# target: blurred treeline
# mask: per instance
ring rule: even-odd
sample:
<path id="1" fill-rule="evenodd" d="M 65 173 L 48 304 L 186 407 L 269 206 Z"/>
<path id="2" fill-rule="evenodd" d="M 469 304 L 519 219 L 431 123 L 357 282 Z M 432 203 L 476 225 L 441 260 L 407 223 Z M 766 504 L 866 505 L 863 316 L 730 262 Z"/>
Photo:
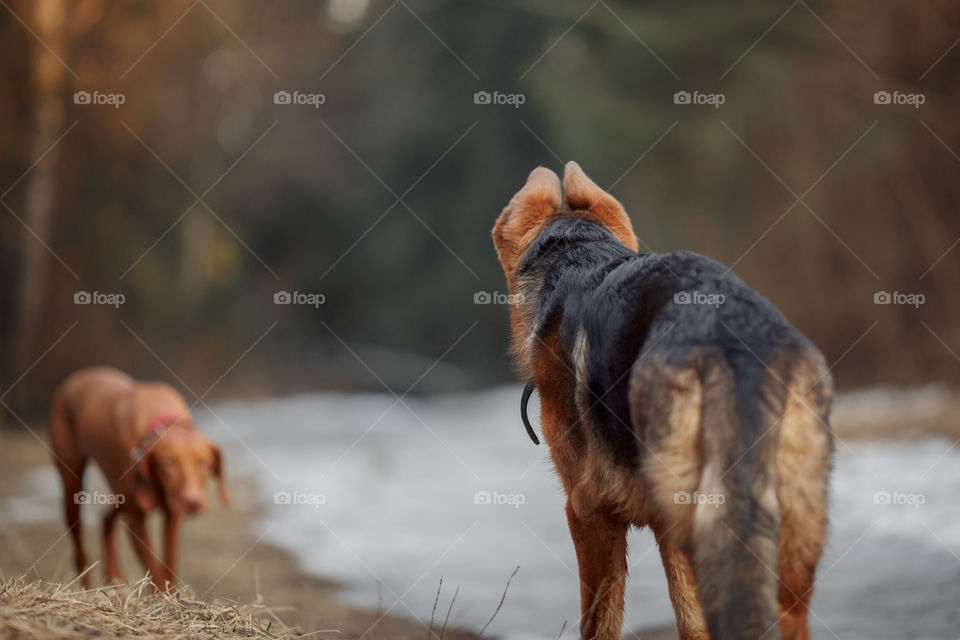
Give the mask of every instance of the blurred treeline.
<path id="1" fill-rule="evenodd" d="M 960 6 L 952 2 L 625 2 L 580 3 L 437 0 L 426 2 L 172 0 L 168 2 L 124 1 L 9 0 L 0 13 L 0 128 L 0 281 L 0 393 L 20 417 L 37 417 L 61 377 L 77 366 L 110 362 L 143 377 L 161 377 L 210 397 L 332 388 L 408 388 L 442 355 L 415 391 L 484 384 L 511 379 L 504 306 L 474 304 L 474 292 L 505 290 L 488 232 L 495 218 L 533 166 L 575 159 L 625 204 L 644 243 L 656 252 L 689 248 L 721 260 L 770 299 L 826 352 L 841 386 L 958 381 L 960 246 L 946 252 L 960 236 L 960 131 L 955 118 L 960 79 Z M 320 309 L 273 305 L 276 290 L 324 293 Z M 927 301 L 919 308 L 872 303 L 876 291 L 923 292 Z M 724 93 L 721 108 L 673 104 L 676 90 Z M 873 104 L 876 90 L 924 93 L 921 108 Z M 121 308 L 73 304 L 80 290 L 124 293 Z M 476 90 L 525 94 L 521 107 L 473 104 Z M 72 94 L 80 90 L 124 94 L 124 105 L 77 105 Z M 274 92 L 324 93 L 322 106 L 274 104 Z"/>

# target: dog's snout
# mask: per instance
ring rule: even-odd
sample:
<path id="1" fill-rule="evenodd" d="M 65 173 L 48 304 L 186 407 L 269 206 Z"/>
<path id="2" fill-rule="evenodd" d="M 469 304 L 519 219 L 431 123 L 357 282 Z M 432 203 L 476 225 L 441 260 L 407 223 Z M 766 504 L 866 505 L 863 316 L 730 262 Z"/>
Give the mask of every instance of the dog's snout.
<path id="1" fill-rule="evenodd" d="M 202 511 L 205 507 L 205 497 L 200 491 L 189 491 L 184 493 L 183 498 L 183 504 L 187 513 L 192 514 Z"/>

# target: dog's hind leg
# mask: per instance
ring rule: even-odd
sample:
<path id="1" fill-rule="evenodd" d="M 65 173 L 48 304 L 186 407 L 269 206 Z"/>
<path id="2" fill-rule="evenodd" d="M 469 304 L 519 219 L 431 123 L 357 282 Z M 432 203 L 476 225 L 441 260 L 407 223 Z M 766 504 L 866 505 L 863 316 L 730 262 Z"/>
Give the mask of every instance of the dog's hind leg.
<path id="1" fill-rule="evenodd" d="M 711 637 L 744 640 L 780 640 L 778 601 L 779 582 L 777 573 L 780 526 L 780 507 L 777 492 L 777 451 L 783 403 L 781 386 L 751 353 L 727 352 L 720 358 L 707 358 L 703 374 L 703 417 L 701 445 L 704 462 L 693 519 L 692 562 L 697 580 L 698 594 Z"/>
<path id="2" fill-rule="evenodd" d="M 68 464 L 57 460 L 56 466 L 61 478 L 64 489 L 63 496 L 63 501 L 65 520 L 74 547 L 75 567 L 78 575 L 83 574 L 88 565 L 87 556 L 83 545 L 80 515 L 82 484 L 82 479 L 86 461 L 84 460 L 78 464 Z M 89 589 L 90 583 L 90 574 L 84 574 L 82 580 L 83 585 Z"/>
<path id="3" fill-rule="evenodd" d="M 653 508 L 667 541 L 687 553 L 704 619 L 711 638 L 756 640 L 768 632 L 767 640 L 779 640 L 776 567 L 779 517 L 776 495 L 775 445 L 779 426 L 764 392 L 764 368 L 754 360 L 729 362 L 726 352 L 703 350 L 691 353 L 688 358 L 652 357 L 635 367 L 631 383 L 631 418 L 647 446 L 642 466 Z"/>
<path id="4" fill-rule="evenodd" d="M 810 636 L 807 620 L 814 584 L 815 573 L 826 538 L 829 459 L 831 447 L 829 432 L 825 425 L 827 418 L 823 388 L 815 388 L 804 396 L 790 393 L 782 425 L 777 461 L 779 479 L 777 492 L 781 510 L 781 525 L 779 545 L 779 563 L 780 587 L 779 591 L 780 627 L 784 640 L 807 640 Z"/>
<path id="5" fill-rule="evenodd" d="M 72 426 L 65 411 L 55 402 L 51 413 L 49 431 L 54 464 L 60 476 L 63 488 L 63 504 L 65 520 L 74 548 L 75 567 L 78 575 L 83 574 L 82 582 L 84 586 L 89 588 L 91 580 L 90 575 L 83 573 L 89 564 L 83 544 L 80 511 L 83 487 L 82 480 L 87 461 L 86 456 L 80 452 L 75 439 Z"/>
<path id="6" fill-rule="evenodd" d="M 580 577 L 581 611 L 580 631 L 582 640 L 616 640 L 620 637 L 624 604 L 624 591 L 627 572 L 627 545 L 626 538 L 628 523 L 610 513 L 597 511 L 586 514 L 578 514 L 572 501 L 568 501 L 566 510 L 571 534 L 576 552 Z"/>
<path id="7" fill-rule="evenodd" d="M 695 576 L 688 556 L 665 536 L 655 530 L 656 537 L 667 578 L 670 598 L 675 612 L 680 640 L 709 640 L 702 609 L 697 597 Z"/>
<path id="8" fill-rule="evenodd" d="M 679 637 L 683 640 L 705 640 L 709 638 L 702 608 L 698 599 L 696 581 L 691 561 L 686 549 L 690 548 L 694 496 L 701 474 L 700 440 L 702 389 L 697 369 L 686 363 L 672 363 L 652 358 L 646 366 L 642 365 L 635 371 L 631 396 L 633 417 L 645 439 L 644 476 L 658 515 L 651 524 L 660 552 L 667 578 L 670 598 L 676 615 Z"/>
<path id="9" fill-rule="evenodd" d="M 116 521 L 121 512 L 119 508 L 114 508 L 107 512 L 103 519 L 103 532 L 104 552 L 106 575 L 108 582 L 115 583 L 121 583 L 124 579 L 122 571 L 117 557 L 116 546 Z"/>

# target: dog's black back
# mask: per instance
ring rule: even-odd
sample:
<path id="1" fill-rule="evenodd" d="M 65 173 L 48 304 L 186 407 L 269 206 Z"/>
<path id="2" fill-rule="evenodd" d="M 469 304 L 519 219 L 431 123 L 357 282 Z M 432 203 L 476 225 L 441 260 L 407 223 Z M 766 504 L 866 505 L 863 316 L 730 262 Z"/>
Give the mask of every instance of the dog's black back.
<path id="1" fill-rule="evenodd" d="M 688 251 L 665 254 L 638 254 L 625 247 L 605 226 L 585 215 L 558 215 L 531 245 L 517 268 L 518 283 L 525 300 L 532 301 L 533 330 L 539 337 L 560 327 L 560 341 L 568 355 L 576 352 L 578 336 L 586 343 L 586 377 L 577 381 L 588 388 L 589 423 L 618 465 L 636 466 L 639 444 L 631 425 L 628 392 L 631 368 L 654 351 L 668 359 L 684 360 L 702 346 L 721 351 L 736 372 L 744 393 L 759 393 L 766 368 L 772 366 L 775 358 L 791 351 L 813 348 L 804 336 L 791 327 L 776 308 L 718 262 Z"/>

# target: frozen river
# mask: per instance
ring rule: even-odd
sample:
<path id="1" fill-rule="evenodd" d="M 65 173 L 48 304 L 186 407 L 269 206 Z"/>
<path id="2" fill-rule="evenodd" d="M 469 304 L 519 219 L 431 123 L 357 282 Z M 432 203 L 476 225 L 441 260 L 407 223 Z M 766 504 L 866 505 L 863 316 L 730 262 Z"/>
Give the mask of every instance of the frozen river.
<path id="1" fill-rule="evenodd" d="M 579 614 L 575 556 L 566 527 L 563 497 L 543 447 L 535 447 L 526 437 L 518 416 L 519 386 L 468 394 L 406 398 L 401 402 L 389 394 L 322 394 L 251 403 L 229 403 L 214 408 L 216 415 L 198 413 L 204 428 L 228 449 L 231 463 L 260 476 L 269 509 L 253 533 L 295 552 L 308 570 L 343 581 L 349 601 L 368 607 L 382 606 L 398 614 L 429 621 L 440 577 L 445 580 L 437 615 L 444 615 L 455 586 L 461 587 L 451 621 L 476 628 L 483 625 L 495 609 L 509 575 L 519 565 L 505 604 L 488 632 L 512 639 L 557 637 L 565 619 L 568 623 L 563 637 L 576 637 Z M 957 638 L 960 633 L 960 447 L 938 438 L 907 442 L 862 442 L 838 446 L 832 485 L 830 544 L 821 565 L 811 620 L 815 638 Z M 674 623 L 659 557 L 648 532 L 632 533 L 625 628 L 635 630 Z"/>

